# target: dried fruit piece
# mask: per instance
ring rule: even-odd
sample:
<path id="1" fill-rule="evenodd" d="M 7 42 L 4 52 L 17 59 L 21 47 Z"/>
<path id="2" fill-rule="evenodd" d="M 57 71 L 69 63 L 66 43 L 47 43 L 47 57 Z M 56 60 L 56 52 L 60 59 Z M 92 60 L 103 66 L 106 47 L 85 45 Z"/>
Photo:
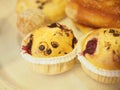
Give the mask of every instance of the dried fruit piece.
<path id="1" fill-rule="evenodd" d="M 95 38 L 91 39 L 93 40 L 88 41 L 87 46 L 86 44 L 86 48 L 83 52 L 83 55 L 87 54 L 86 53 L 90 54 L 94 54 L 94 53 L 96 49 L 97 43 L 97 39 Z"/>
<path id="2" fill-rule="evenodd" d="M 33 39 L 33 35 L 30 35 L 30 39 L 27 45 L 26 46 L 22 46 L 22 50 L 25 50 L 25 53 L 31 54 L 31 50 Z"/>

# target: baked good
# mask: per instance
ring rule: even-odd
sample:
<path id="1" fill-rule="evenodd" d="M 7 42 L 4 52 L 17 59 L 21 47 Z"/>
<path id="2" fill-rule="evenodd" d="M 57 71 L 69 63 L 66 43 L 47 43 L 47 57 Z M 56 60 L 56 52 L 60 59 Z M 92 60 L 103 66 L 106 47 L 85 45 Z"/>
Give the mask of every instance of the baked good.
<path id="1" fill-rule="evenodd" d="M 52 23 L 51 25 L 45 26 L 40 28 L 36 30 L 35 30 L 25 37 L 25 38 L 22 43 L 22 49 L 21 53 L 24 58 L 29 61 L 32 66 L 33 69 L 38 72 L 46 74 L 56 74 L 64 72 L 68 70 L 73 66 L 75 62 L 76 52 L 76 48 L 77 40 L 74 35 L 72 31 L 65 26 L 57 23 Z"/>
<path id="2" fill-rule="evenodd" d="M 116 83 L 120 82 L 120 29 L 112 28 L 106 29 L 103 28 L 96 31 L 92 31 L 85 35 L 80 41 L 78 47 L 78 58 L 82 65 L 83 70 L 91 77 L 96 80 L 105 83 Z"/>
<path id="3" fill-rule="evenodd" d="M 119 28 L 120 26 L 120 1 L 118 0 L 93 0 L 95 1 L 87 0 L 70 0 L 68 4 L 67 3 L 66 12 L 67 16 L 73 21 L 78 24 L 77 26 L 82 24 L 83 25 L 90 27 L 96 28 L 94 27 L 101 28 Z"/>
<path id="4" fill-rule="evenodd" d="M 42 26 L 45 25 L 49 24 L 53 22 L 55 22 L 59 20 L 60 20 L 65 17 L 65 10 L 64 10 L 67 3 L 67 0 L 63 0 L 62 2 L 59 0 L 18 0 L 17 3 L 16 7 L 17 17 L 18 15 L 17 20 L 17 26 L 20 32 L 20 36 L 24 37 L 27 34 L 33 30 L 37 29 Z"/>
<path id="5" fill-rule="evenodd" d="M 23 13 L 18 14 L 17 21 L 17 26 L 22 37 L 23 36 L 24 38 L 24 36 L 33 30 L 38 29 L 40 27 L 45 25 L 49 23 L 49 21 L 42 11 L 37 9 L 29 9 L 22 12 Z"/>
<path id="6" fill-rule="evenodd" d="M 68 16 L 75 21 L 81 24 L 82 24 L 95 27 L 120 27 L 120 20 L 119 22 L 120 18 L 120 1 L 118 0 L 111 0 L 107 1 L 103 0 L 95 0 L 91 2 L 91 0 L 70 0 L 66 9 L 67 9 L 66 11 Z"/>
<path id="7" fill-rule="evenodd" d="M 38 29 L 40 27 L 45 25 L 49 23 L 49 21 L 45 15 L 44 16 L 43 12 L 37 9 L 33 9 L 29 10 L 30 9 L 26 10 L 19 14 L 17 20 L 17 26 L 22 36 L 24 36 L 33 30 Z"/>
<path id="8" fill-rule="evenodd" d="M 68 1 L 69 0 L 63 0 L 61 3 L 61 0 L 18 0 L 16 6 L 16 11 L 18 14 L 24 11 L 24 10 L 31 9 L 38 9 L 42 10 L 45 15 L 45 17 L 46 15 L 48 19 L 52 22 L 54 22 L 60 20 L 65 17 L 65 10 L 64 10 L 66 5 Z"/>

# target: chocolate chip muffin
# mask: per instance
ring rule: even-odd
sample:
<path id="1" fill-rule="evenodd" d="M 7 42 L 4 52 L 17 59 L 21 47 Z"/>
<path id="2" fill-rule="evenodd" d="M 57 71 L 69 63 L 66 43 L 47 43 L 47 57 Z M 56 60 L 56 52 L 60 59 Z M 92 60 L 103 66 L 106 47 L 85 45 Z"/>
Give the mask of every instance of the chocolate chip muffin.
<path id="1" fill-rule="evenodd" d="M 40 29 L 35 30 L 28 35 L 27 36 L 23 41 L 22 46 L 22 53 L 21 51 L 22 56 L 28 60 L 28 61 L 32 62 L 31 64 L 36 71 L 47 74 L 56 74 L 64 72 L 68 70 L 73 66 L 75 61 L 74 59 L 76 55 L 76 48 L 77 40 L 73 33 L 73 31 L 69 29 L 65 26 L 58 23 L 51 23 L 53 24 L 44 27 L 38 28 Z"/>
<path id="2" fill-rule="evenodd" d="M 38 9 L 44 12 L 45 16 L 47 16 L 48 19 L 52 22 L 54 22 L 60 20 L 65 17 L 65 8 L 68 1 L 69 0 L 62 0 L 64 1 L 58 0 L 18 0 L 16 6 L 16 10 L 17 14 L 19 14 L 24 11 L 28 9 Z"/>
<path id="3" fill-rule="evenodd" d="M 120 29 L 110 28 L 111 29 L 103 28 L 96 31 L 93 31 L 89 33 L 83 37 L 79 44 L 78 54 L 78 58 L 82 64 L 83 69 L 89 76 L 98 81 L 105 83 L 116 83 L 120 82 Z"/>

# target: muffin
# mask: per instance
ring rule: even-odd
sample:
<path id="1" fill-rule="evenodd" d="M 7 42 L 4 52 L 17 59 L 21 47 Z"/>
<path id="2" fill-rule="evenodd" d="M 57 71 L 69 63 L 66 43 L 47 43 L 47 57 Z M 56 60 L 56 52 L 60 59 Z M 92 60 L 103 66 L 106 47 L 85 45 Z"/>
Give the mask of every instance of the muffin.
<path id="1" fill-rule="evenodd" d="M 16 6 L 16 10 L 17 14 L 19 14 L 24 11 L 28 9 L 38 9 L 44 12 L 45 16 L 47 16 L 47 17 L 51 22 L 55 22 L 59 20 L 60 20 L 65 17 L 65 8 L 68 1 L 69 0 L 63 0 L 61 3 L 61 0 L 18 0 Z"/>
<path id="2" fill-rule="evenodd" d="M 29 9 L 22 12 L 23 13 L 18 14 L 17 21 L 17 26 L 19 30 L 20 35 L 23 37 L 33 30 L 38 29 L 40 27 L 45 25 L 49 23 L 49 21 L 42 11 L 38 9 Z"/>
<path id="3" fill-rule="evenodd" d="M 61 73 L 69 70 L 70 69 L 71 69 L 75 62 L 76 52 L 76 48 L 77 40 L 73 33 L 73 31 L 69 29 L 65 26 L 57 23 L 52 23 L 51 25 L 45 26 L 33 31 L 34 32 L 29 33 L 24 39 L 22 43 L 21 49 L 21 53 L 24 59 L 25 58 L 28 62 L 29 60 L 29 64 L 31 64 L 32 69 L 35 71 L 45 74 L 52 75 Z"/>
<path id="4" fill-rule="evenodd" d="M 105 83 L 116 83 L 120 82 L 120 29 L 113 28 L 107 29 L 101 28 L 103 29 L 98 29 L 100 30 L 90 32 L 83 37 L 80 41 L 78 47 L 78 60 L 81 62 L 83 70 L 91 77 L 96 80 Z"/>

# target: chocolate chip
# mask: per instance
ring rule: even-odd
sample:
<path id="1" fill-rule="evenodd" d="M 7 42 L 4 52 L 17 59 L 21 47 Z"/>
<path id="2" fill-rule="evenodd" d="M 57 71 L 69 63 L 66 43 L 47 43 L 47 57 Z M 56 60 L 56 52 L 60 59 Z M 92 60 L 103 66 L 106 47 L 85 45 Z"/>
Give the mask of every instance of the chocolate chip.
<path id="1" fill-rule="evenodd" d="M 62 30 L 64 30 L 64 26 L 59 24 L 58 23 L 58 27 Z"/>
<path id="2" fill-rule="evenodd" d="M 39 48 L 40 51 L 42 51 L 46 48 L 45 47 L 44 45 L 40 45 Z"/>
<path id="3" fill-rule="evenodd" d="M 65 33 L 67 37 L 69 37 L 69 33 Z"/>
<path id="4" fill-rule="evenodd" d="M 109 33 L 113 33 L 113 36 L 117 37 L 120 36 L 119 32 L 116 31 L 112 29 L 111 30 L 110 28 Z"/>
<path id="5" fill-rule="evenodd" d="M 48 27 L 53 28 L 57 27 L 57 24 L 55 23 L 51 23 L 53 24 L 48 25 Z"/>
<path id="6" fill-rule="evenodd" d="M 113 36 L 118 37 L 120 34 L 118 33 L 113 33 Z"/>
<path id="7" fill-rule="evenodd" d="M 41 5 L 37 7 L 40 9 L 43 9 L 43 6 Z"/>
<path id="8" fill-rule="evenodd" d="M 106 30 L 104 30 L 104 33 L 106 33 Z"/>
<path id="9" fill-rule="evenodd" d="M 46 52 L 49 56 L 52 52 L 52 50 L 51 49 L 47 49 Z"/>
<path id="10" fill-rule="evenodd" d="M 59 46 L 57 42 L 53 41 L 52 43 L 51 41 L 51 44 L 53 48 L 57 48 Z"/>
<path id="11" fill-rule="evenodd" d="M 64 52 L 64 54 L 67 54 L 67 52 Z"/>
<path id="12" fill-rule="evenodd" d="M 113 54 L 116 54 L 115 50 L 113 50 Z"/>
<path id="13" fill-rule="evenodd" d="M 45 4 L 48 2 L 46 1 L 42 2 L 38 0 L 35 2 L 39 4 L 38 8 L 41 9 L 43 9 Z"/>
<path id="14" fill-rule="evenodd" d="M 110 29 L 109 32 L 110 33 L 115 33 L 115 30 L 114 29 Z"/>
<path id="15" fill-rule="evenodd" d="M 61 51 L 59 51 L 58 54 L 61 54 Z"/>
<path id="16" fill-rule="evenodd" d="M 58 23 L 53 23 L 50 25 L 48 25 L 48 27 L 53 28 L 57 27 L 61 29 L 59 30 L 64 30 L 65 28 L 65 26 Z"/>
<path id="17" fill-rule="evenodd" d="M 110 48 L 110 46 L 109 46 L 105 49 L 109 50 Z"/>
<path id="18" fill-rule="evenodd" d="M 44 6 L 45 4 L 45 2 L 42 2 L 41 5 Z"/>

